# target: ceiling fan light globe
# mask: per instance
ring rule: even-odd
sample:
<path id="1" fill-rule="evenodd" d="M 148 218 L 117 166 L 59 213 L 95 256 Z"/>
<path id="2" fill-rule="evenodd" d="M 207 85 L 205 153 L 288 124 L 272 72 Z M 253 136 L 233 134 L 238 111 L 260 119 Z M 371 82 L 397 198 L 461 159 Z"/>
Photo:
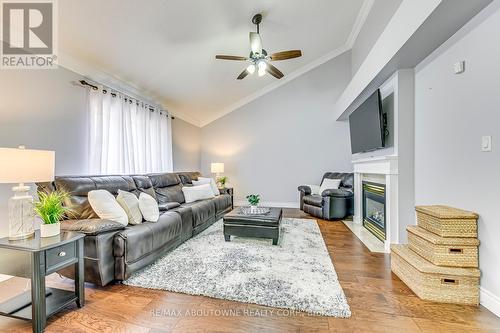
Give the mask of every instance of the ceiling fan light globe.
<path id="1" fill-rule="evenodd" d="M 259 70 L 265 71 L 267 67 L 267 63 L 263 60 L 260 60 L 257 65 L 258 65 L 259 71 L 261 71 Z"/>
<path id="2" fill-rule="evenodd" d="M 261 77 L 265 75 L 266 73 L 265 67 L 264 69 L 259 68 L 258 72 L 258 76 Z"/>
<path id="3" fill-rule="evenodd" d="M 249 74 L 253 74 L 255 72 L 256 68 L 254 64 L 252 64 L 248 66 L 247 69 L 246 69 Z"/>

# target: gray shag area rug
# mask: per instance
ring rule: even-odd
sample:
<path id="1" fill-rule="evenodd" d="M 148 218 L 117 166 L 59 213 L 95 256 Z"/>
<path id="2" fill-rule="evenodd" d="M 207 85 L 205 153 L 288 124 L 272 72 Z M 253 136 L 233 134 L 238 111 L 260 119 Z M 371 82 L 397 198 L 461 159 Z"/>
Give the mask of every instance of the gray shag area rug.
<path id="1" fill-rule="evenodd" d="M 350 317 L 351 313 L 318 226 L 314 219 L 282 219 L 280 238 L 278 245 L 273 246 L 270 239 L 231 237 L 231 242 L 224 242 L 221 219 L 199 235 L 189 240 L 151 265 L 123 282 L 127 285 L 217 298 L 301 311 L 318 315 L 341 317 Z"/>

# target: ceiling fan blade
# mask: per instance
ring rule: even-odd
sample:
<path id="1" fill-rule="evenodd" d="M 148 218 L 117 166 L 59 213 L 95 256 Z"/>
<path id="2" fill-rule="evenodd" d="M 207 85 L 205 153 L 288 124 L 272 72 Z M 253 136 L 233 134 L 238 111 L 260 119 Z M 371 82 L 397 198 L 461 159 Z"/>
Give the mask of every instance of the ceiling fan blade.
<path id="1" fill-rule="evenodd" d="M 250 42 L 251 49 L 253 53 L 258 54 L 262 54 L 262 41 L 260 36 L 259 33 L 254 32 L 250 32 L 249 34 Z"/>
<path id="2" fill-rule="evenodd" d="M 216 55 L 215 57 L 216 59 L 227 60 L 244 61 L 248 60 L 248 58 L 246 57 L 241 56 L 223 55 Z"/>
<path id="3" fill-rule="evenodd" d="M 278 79 L 280 79 L 285 76 L 284 75 L 281 71 L 274 66 L 268 63 L 267 64 L 266 71 L 273 76 Z"/>
<path id="4" fill-rule="evenodd" d="M 290 50 L 288 51 L 284 51 L 275 53 L 270 56 L 270 59 L 273 61 L 277 61 L 290 59 L 300 57 L 302 56 L 301 50 Z"/>
<path id="5" fill-rule="evenodd" d="M 241 80 L 245 78 L 249 73 L 246 68 L 237 78 L 239 80 Z"/>

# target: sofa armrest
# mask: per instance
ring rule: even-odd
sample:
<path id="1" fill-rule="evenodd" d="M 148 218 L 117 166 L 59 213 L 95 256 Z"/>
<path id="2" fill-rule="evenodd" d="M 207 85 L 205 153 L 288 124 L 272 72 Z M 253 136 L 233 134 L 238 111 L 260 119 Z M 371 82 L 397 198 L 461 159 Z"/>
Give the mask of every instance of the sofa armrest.
<path id="1" fill-rule="evenodd" d="M 341 197 L 345 198 L 350 197 L 354 194 L 351 191 L 343 189 L 327 189 L 322 192 L 322 197 Z"/>
<path id="2" fill-rule="evenodd" d="M 168 203 L 160 204 L 158 205 L 159 211 L 162 212 L 170 210 L 178 207 L 182 205 L 181 204 L 176 202 L 166 202 Z"/>
<path id="3" fill-rule="evenodd" d="M 298 190 L 304 194 L 305 195 L 310 195 L 312 193 L 311 188 L 307 185 L 302 185 L 298 187 Z"/>
<path id="4" fill-rule="evenodd" d="M 219 188 L 219 193 L 222 194 L 227 194 L 231 196 L 233 195 L 233 188 L 227 187 L 223 188 Z"/>
<path id="5" fill-rule="evenodd" d="M 67 220 L 61 221 L 61 229 L 67 231 L 74 231 L 83 233 L 86 235 L 96 235 L 107 232 L 121 230 L 126 228 L 123 224 L 114 221 L 101 219 L 86 219 L 84 220 Z"/>

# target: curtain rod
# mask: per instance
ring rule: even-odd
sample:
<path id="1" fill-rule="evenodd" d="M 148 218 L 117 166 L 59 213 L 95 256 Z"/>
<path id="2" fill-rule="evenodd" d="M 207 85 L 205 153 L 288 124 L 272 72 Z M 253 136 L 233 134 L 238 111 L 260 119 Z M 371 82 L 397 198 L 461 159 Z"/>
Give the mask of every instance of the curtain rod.
<path id="1" fill-rule="evenodd" d="M 99 89 L 98 86 L 93 85 L 84 80 L 80 80 L 79 83 L 83 86 L 88 86 L 92 89 L 94 90 L 98 90 Z M 138 106 L 139 104 L 139 100 L 136 98 L 132 98 L 134 97 L 127 96 L 126 99 L 128 98 L 130 102 L 131 103 L 132 103 L 132 99 L 135 99 L 137 103 Z M 111 93 L 112 98 L 113 97 L 116 97 L 116 93 Z M 149 110 L 153 112 L 155 109 L 151 107 L 149 107 Z M 105 94 L 107 93 L 107 89 L 103 89 L 103 93 Z M 175 117 L 171 115 L 170 116 L 172 120 L 176 118 Z M 145 103 L 141 101 L 141 103 L 148 104 L 146 103 Z M 168 111 L 165 111 L 167 114 L 168 115 Z M 160 114 L 162 111 L 163 110 L 160 110 Z"/>

